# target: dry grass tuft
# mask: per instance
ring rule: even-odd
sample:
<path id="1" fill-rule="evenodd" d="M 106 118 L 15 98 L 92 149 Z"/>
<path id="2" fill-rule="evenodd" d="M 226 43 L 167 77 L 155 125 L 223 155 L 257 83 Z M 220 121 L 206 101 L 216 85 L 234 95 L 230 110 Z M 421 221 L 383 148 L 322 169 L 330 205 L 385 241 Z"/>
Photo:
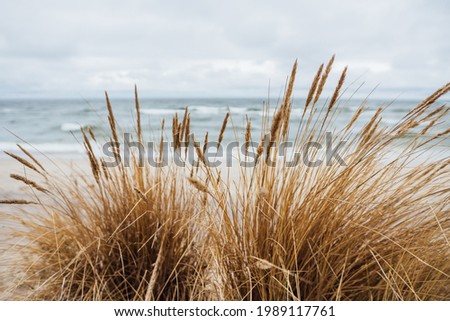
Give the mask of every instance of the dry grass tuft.
<path id="1" fill-rule="evenodd" d="M 409 166 L 417 154 L 428 150 L 418 136 L 408 146 L 396 146 L 404 149 L 390 162 L 383 161 L 397 139 L 427 121 L 431 127 L 446 114 L 443 108 L 433 112 L 432 103 L 447 92 L 446 85 L 417 106 L 392 129 L 380 127 L 380 119 L 383 109 L 379 108 L 365 126 L 353 136 L 347 136 L 347 132 L 356 132 L 353 126 L 365 109 L 362 105 L 350 120 L 345 131 L 335 137 L 335 141 L 348 140 L 345 152 L 347 167 L 336 163 L 312 168 L 300 162 L 297 167 L 288 167 L 285 162 L 276 162 L 274 167 L 267 167 L 262 161 L 252 170 L 254 174 L 240 177 L 235 194 L 228 192 L 228 185 L 224 184 L 216 196 L 225 195 L 220 201 L 228 206 L 218 215 L 229 219 L 221 219 L 216 226 L 214 254 L 222 272 L 223 298 L 229 300 L 435 300 L 450 299 L 450 245 L 448 241 L 450 232 L 450 190 L 447 185 L 449 173 L 449 159 Z M 324 116 L 311 127 L 301 126 L 296 137 L 317 137 L 317 128 L 330 131 L 333 114 L 346 74 L 345 68 Z M 277 111 L 273 119 L 270 132 L 275 145 L 283 139 L 277 135 L 280 118 Z M 331 69 L 332 59 L 319 83 L 313 106 L 317 102 Z M 450 130 L 445 130 L 431 137 L 427 143 L 449 136 Z M 316 76 L 305 107 L 309 105 L 320 71 Z M 303 141 L 298 139 L 293 150 L 300 150 Z"/>
<path id="2" fill-rule="evenodd" d="M 22 228 L 12 231 L 11 241 L 22 239 L 27 242 L 13 245 L 18 255 L 13 265 L 22 271 L 11 289 L 11 297 L 15 299 L 48 300 L 189 300 L 204 298 L 203 282 L 206 265 L 202 247 L 198 240 L 203 232 L 197 228 L 197 197 L 177 177 L 182 175 L 176 168 L 166 172 L 164 168 L 142 170 L 136 161 L 131 162 L 131 168 L 105 166 L 105 162 L 94 154 L 88 136 L 83 133 L 86 151 L 92 170 L 92 178 L 83 180 L 86 175 L 80 175 L 82 182 L 75 184 L 69 179 L 46 173 L 42 185 L 16 174 L 11 175 L 12 179 L 18 180 L 39 191 L 50 193 L 48 198 L 41 198 L 33 193 L 33 200 L 1 200 L 1 204 L 27 205 L 40 204 L 32 210 L 28 207 L 23 216 L 11 218 L 22 223 Z M 110 119 L 114 120 L 111 108 Z"/>
<path id="3" fill-rule="evenodd" d="M 332 142 L 348 141 L 341 153 L 348 166 L 341 166 L 337 162 L 311 167 L 297 159 L 295 168 L 268 150 L 262 138 L 255 152 L 255 166 L 249 169 L 237 169 L 237 178 L 210 167 L 198 142 L 192 142 L 200 161 L 198 167 L 141 167 L 136 157 L 129 168 L 122 166 L 110 167 L 92 151 L 96 136 L 82 132 L 92 174 L 81 176 L 81 183 L 49 173 L 29 152 L 21 148 L 31 161 L 13 154 L 8 154 L 27 168 L 41 174 L 42 183 L 13 173 L 11 177 L 44 194 L 32 193 L 30 200 L 21 199 L 3 200 L 0 204 L 26 205 L 22 216 L 10 216 L 22 225 L 11 231 L 12 247 L 19 254 L 12 265 L 19 272 L 9 295 L 15 299 L 58 300 L 197 300 L 201 299 L 252 300 L 450 300 L 450 190 L 448 186 L 450 159 L 442 158 L 432 162 L 418 162 L 415 155 L 428 152 L 432 145 L 449 138 L 450 130 L 443 130 L 433 135 L 427 135 L 438 124 L 446 121 L 449 110 L 445 105 L 435 108 L 434 103 L 450 90 L 447 84 L 415 107 L 390 129 L 381 125 L 383 107 L 379 107 L 360 130 L 354 125 L 366 111 L 363 103 L 349 120 L 343 131 L 336 132 Z M 334 61 L 334 55 L 325 68 L 321 65 L 311 85 L 294 142 L 294 150 L 300 150 L 304 144 L 315 140 L 324 143 L 326 131 L 334 131 L 332 125 L 346 76 L 345 67 L 322 118 L 316 108 Z M 297 67 L 295 63 L 283 98 L 270 123 L 265 125 L 271 135 L 268 147 L 276 148 L 287 139 L 293 105 L 292 96 Z M 181 123 L 176 114 L 172 121 L 172 135 L 177 153 L 181 150 L 181 141 L 190 138 L 190 113 L 186 107 Z M 112 142 L 119 142 L 119 133 L 110 100 L 106 93 Z M 138 94 L 135 87 L 135 100 L 137 116 L 137 137 L 143 141 Z M 420 133 L 407 144 L 396 143 L 421 125 Z M 228 112 L 218 133 L 218 144 L 222 143 L 230 116 Z M 251 141 L 251 121 L 247 120 L 244 136 L 246 152 Z M 118 143 L 115 148 L 115 159 L 121 160 Z M 399 152 L 385 161 L 394 146 Z M 164 131 L 163 121 L 160 151 L 161 156 Z"/>

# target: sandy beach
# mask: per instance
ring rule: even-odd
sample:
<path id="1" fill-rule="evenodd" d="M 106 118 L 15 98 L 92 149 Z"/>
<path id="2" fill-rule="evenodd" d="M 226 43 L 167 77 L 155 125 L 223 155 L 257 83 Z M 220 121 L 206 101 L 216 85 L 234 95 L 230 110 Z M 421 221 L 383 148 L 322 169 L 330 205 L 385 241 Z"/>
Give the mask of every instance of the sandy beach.
<path id="1" fill-rule="evenodd" d="M 40 177 L 27 168 L 26 168 L 16 160 L 3 154 L 0 158 L 0 199 L 15 199 L 25 196 L 30 189 L 29 187 L 18 181 L 10 178 L 10 174 L 17 174 L 31 178 L 31 179 Z M 75 176 L 77 172 L 88 170 L 88 162 L 81 156 L 72 158 L 49 155 L 47 160 L 45 160 L 45 166 L 47 171 L 52 174 L 56 174 L 60 176 Z M 2 206 L 6 206 L 0 204 L 0 210 Z"/>
<path id="2" fill-rule="evenodd" d="M 27 210 L 26 206 L 20 205 L 0 204 L 0 260 L 2 263 L 0 265 L 0 299 L 8 299 L 8 291 L 6 291 L 14 277 L 17 277 L 17 271 L 8 268 L 14 259 L 15 251 L 9 238 L 7 232 L 11 227 L 17 229 L 17 225 L 8 220 L 8 215 L 23 215 L 23 210 Z M 11 178 L 10 174 L 18 174 L 29 178 L 38 180 L 40 176 L 26 168 L 16 160 L 4 155 L 0 156 L 0 199 L 7 200 L 22 199 L 29 200 L 33 197 L 31 188 L 21 182 Z M 75 177 L 80 170 L 87 169 L 87 162 L 81 158 L 72 159 L 54 156 L 50 156 L 51 161 L 45 162 L 46 168 L 50 173 L 62 176 Z"/>

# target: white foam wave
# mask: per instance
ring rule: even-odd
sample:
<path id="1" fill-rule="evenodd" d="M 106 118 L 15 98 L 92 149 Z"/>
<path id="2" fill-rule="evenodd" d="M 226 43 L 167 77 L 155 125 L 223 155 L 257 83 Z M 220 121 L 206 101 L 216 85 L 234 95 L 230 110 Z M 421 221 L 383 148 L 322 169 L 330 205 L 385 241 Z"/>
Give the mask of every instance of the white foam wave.
<path id="1" fill-rule="evenodd" d="M 178 109 L 171 109 L 157 108 L 153 108 L 151 109 L 141 109 L 141 113 L 143 114 L 152 115 L 174 115 L 178 112 L 179 114 L 183 112 L 182 110 Z"/>
<path id="2" fill-rule="evenodd" d="M 194 105 L 189 107 L 190 112 L 193 114 L 212 115 L 217 115 L 220 111 L 221 108 L 220 107 L 216 107 L 200 105 Z"/>
<path id="3" fill-rule="evenodd" d="M 202 105 L 193 105 L 188 107 L 191 114 L 194 115 L 212 116 L 215 115 L 225 115 L 229 110 L 232 115 L 243 115 L 247 114 L 260 113 L 259 110 L 250 109 L 243 107 L 222 107 Z M 142 114 L 164 116 L 171 116 L 177 113 L 180 115 L 184 113 L 184 109 L 176 109 L 172 108 L 168 109 L 162 108 L 152 108 L 150 109 L 141 109 Z"/>
<path id="4" fill-rule="evenodd" d="M 232 115 L 243 115 L 248 114 L 259 113 L 262 111 L 247 108 L 245 107 L 221 107 L 209 106 L 195 105 L 190 107 L 190 110 L 192 114 L 196 114 L 217 115 L 225 115 L 229 110 Z"/>
<path id="5" fill-rule="evenodd" d="M 77 123 L 63 123 L 62 125 L 61 123 L 60 129 L 65 132 L 75 131 L 79 131 L 80 129 L 86 127 L 82 125 Z"/>

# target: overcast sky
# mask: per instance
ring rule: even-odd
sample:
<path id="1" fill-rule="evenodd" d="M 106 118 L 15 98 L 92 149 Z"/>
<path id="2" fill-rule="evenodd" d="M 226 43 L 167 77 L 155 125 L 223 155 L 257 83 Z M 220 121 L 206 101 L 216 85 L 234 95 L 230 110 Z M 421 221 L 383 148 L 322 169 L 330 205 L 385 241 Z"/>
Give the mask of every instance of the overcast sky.
<path id="1" fill-rule="evenodd" d="M 270 82 L 272 90 L 276 92 L 282 86 L 294 60 L 298 58 L 299 63 L 297 95 L 301 95 L 309 84 L 317 67 L 336 53 L 336 63 L 332 80 L 336 78 L 345 65 L 349 65 L 348 83 L 355 81 L 354 87 L 365 81 L 365 88 L 371 88 L 380 83 L 378 93 L 411 94 L 435 89 L 450 80 L 450 0 L 372 1 L 351 0 L 327 1 L 197 1 L 193 0 L 169 1 L 97 1 L 89 0 L 55 1 L 1 1 L 0 8 L 0 97 L 95 97 L 107 90 L 119 96 L 129 96 L 135 83 L 139 86 L 142 96 L 157 97 L 265 96 Z"/>

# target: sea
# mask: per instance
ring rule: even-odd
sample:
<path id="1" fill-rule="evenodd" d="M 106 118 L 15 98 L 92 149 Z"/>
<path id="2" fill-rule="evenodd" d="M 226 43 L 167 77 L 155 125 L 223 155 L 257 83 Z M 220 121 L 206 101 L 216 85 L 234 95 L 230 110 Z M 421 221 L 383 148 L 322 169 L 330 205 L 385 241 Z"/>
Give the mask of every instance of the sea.
<path id="1" fill-rule="evenodd" d="M 101 142 L 110 137 L 107 106 L 104 99 L 6 99 L 0 100 L 0 151 L 19 152 L 17 144 L 23 145 L 31 151 L 71 158 L 83 157 L 84 151 L 80 129 L 90 127 Z M 146 140 L 158 142 L 161 136 L 161 123 L 164 118 L 166 135 L 170 137 L 173 116 L 177 113 L 179 118 L 182 119 L 186 106 L 191 114 L 191 131 L 199 141 L 203 140 L 205 133 L 209 132 L 209 141 L 216 139 L 225 115 L 229 110 L 231 117 L 223 142 L 234 140 L 238 137 L 242 142 L 247 119 L 251 119 L 254 136 L 259 137 L 261 131 L 263 110 L 268 107 L 272 112 L 280 105 L 280 100 L 270 100 L 266 98 L 203 98 L 171 99 L 140 98 L 142 128 Z M 415 100 L 370 99 L 364 102 L 366 110 L 355 125 L 355 130 L 363 127 L 380 105 L 385 107 L 382 117 L 381 126 L 392 127 L 415 106 L 421 101 Z M 134 99 L 119 99 L 110 99 L 120 132 L 135 132 L 136 117 Z M 331 127 L 336 132 L 343 129 L 363 101 L 357 99 L 340 101 Z M 294 99 L 291 117 L 291 131 L 298 127 L 305 99 Z M 435 152 L 450 157 L 450 140 L 445 140 L 432 147 Z M 448 128 L 450 119 L 448 117 L 432 129 L 428 136 L 434 135 Z M 423 127 L 419 127 L 404 137 L 404 145 L 416 135 Z M 320 101 L 316 104 L 320 110 L 328 102 Z M 439 101 L 434 108 L 443 104 L 449 101 Z"/>

